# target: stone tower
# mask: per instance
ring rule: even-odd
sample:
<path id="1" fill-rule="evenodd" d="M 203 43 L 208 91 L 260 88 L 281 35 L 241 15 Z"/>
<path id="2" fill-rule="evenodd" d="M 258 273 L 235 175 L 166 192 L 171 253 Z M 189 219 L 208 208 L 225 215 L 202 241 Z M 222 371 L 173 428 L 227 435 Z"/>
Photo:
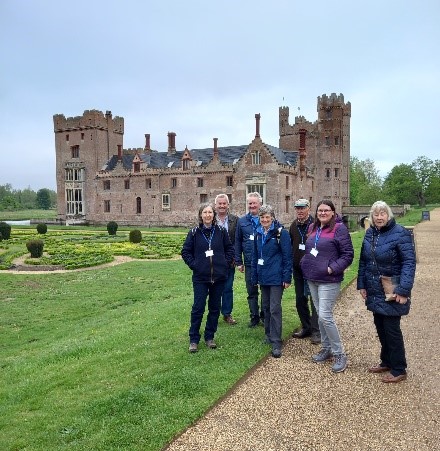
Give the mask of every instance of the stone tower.
<path id="1" fill-rule="evenodd" d="M 294 124 L 289 125 L 289 107 L 279 107 L 279 148 L 287 150 L 298 151 L 302 154 L 305 164 L 304 172 L 314 174 L 314 183 L 312 193 L 304 192 L 304 197 L 311 198 L 313 195 L 312 204 L 312 209 L 320 199 L 328 199 L 334 202 L 337 212 L 340 213 L 343 205 L 349 205 L 349 178 L 350 156 L 350 129 L 351 107 L 350 102 L 345 103 L 343 95 L 333 93 L 329 96 L 323 95 L 317 99 L 318 120 L 312 123 L 308 121 L 302 116 L 296 116 Z"/>
<path id="2" fill-rule="evenodd" d="M 82 221 L 88 213 L 94 212 L 98 207 L 96 203 L 96 183 L 95 178 L 97 173 L 112 156 L 121 153 L 123 144 L 124 122 L 123 118 L 119 117 L 112 118 L 111 112 L 107 111 L 104 115 L 101 111 L 93 110 L 86 110 L 82 116 L 72 117 L 67 118 L 61 114 L 53 115 L 56 153 L 56 167 L 58 218 L 62 221 L 65 217 L 67 222 Z"/>

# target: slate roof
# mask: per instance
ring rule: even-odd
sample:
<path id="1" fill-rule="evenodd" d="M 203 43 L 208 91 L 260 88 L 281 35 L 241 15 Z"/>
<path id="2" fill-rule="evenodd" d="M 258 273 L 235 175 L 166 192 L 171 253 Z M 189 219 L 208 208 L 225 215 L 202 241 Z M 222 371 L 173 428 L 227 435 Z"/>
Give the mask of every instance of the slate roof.
<path id="1" fill-rule="evenodd" d="M 177 151 L 171 154 L 167 152 L 154 152 L 148 153 L 138 154 L 139 158 L 148 165 L 148 167 L 157 169 L 171 167 L 180 167 L 182 158 L 186 151 Z M 220 164 L 233 164 L 243 157 L 249 146 L 250 145 L 243 145 L 239 146 L 234 146 L 218 147 L 218 153 Z M 295 166 L 298 158 L 298 152 L 293 151 L 285 151 L 270 145 L 264 144 L 267 149 L 275 158 L 281 164 L 285 164 Z M 189 150 L 193 161 L 199 161 L 201 166 L 207 166 L 213 157 L 213 148 L 206 148 L 204 149 L 193 149 Z M 123 166 L 127 171 L 131 171 L 134 155 L 122 155 Z M 118 156 L 114 154 L 102 170 L 111 171 L 115 168 L 118 161 Z"/>

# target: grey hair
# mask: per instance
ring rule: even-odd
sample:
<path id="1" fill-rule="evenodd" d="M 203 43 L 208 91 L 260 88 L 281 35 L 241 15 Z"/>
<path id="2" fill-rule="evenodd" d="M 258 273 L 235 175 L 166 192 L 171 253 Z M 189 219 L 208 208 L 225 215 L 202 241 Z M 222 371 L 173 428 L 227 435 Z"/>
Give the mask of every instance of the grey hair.
<path id="1" fill-rule="evenodd" d="M 214 204 L 216 204 L 218 199 L 222 199 L 223 198 L 227 200 L 229 206 L 229 199 L 228 195 L 224 193 L 221 193 L 219 194 L 215 197 Z"/>
<path id="2" fill-rule="evenodd" d="M 392 219 L 394 217 L 393 213 L 387 203 L 383 201 L 376 201 L 372 206 L 369 214 L 369 218 L 370 224 L 374 224 L 373 219 L 373 214 L 376 212 L 381 211 L 385 211 L 388 215 L 388 219 Z"/>
<path id="3" fill-rule="evenodd" d="M 250 194 L 249 192 L 246 199 L 248 200 L 250 197 L 254 197 L 258 198 L 258 199 L 260 203 L 261 204 L 263 200 L 261 196 L 258 192 L 251 192 Z"/>
<path id="4" fill-rule="evenodd" d="M 259 210 L 258 215 L 261 216 L 266 214 L 270 214 L 273 219 L 275 219 L 275 213 L 273 207 L 269 205 L 264 205 L 259 208 Z"/>
<path id="5" fill-rule="evenodd" d="M 214 206 L 211 202 L 207 202 L 200 205 L 198 213 L 198 218 L 199 224 L 201 224 L 203 223 L 202 214 L 203 210 L 208 207 L 210 207 L 213 211 L 214 214 L 213 219 L 213 224 L 216 224 L 216 212 Z"/>

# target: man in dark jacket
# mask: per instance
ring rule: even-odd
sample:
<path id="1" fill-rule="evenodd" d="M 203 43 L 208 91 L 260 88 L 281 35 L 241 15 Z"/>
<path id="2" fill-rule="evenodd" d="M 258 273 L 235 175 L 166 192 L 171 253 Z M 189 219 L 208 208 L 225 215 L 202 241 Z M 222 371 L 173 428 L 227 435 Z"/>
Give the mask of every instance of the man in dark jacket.
<path id="1" fill-rule="evenodd" d="M 216 196 L 215 201 L 215 207 L 217 224 L 223 227 L 227 230 L 232 246 L 235 242 L 235 236 L 238 217 L 230 213 L 229 212 L 229 199 L 227 194 L 221 193 Z M 222 297 L 221 307 L 221 311 L 224 321 L 230 325 L 234 325 L 238 322 L 232 317 L 233 303 L 233 286 L 235 274 L 235 264 L 232 264 L 229 270 Z"/>
<path id="2" fill-rule="evenodd" d="M 260 321 L 264 322 L 264 316 L 262 306 L 259 307 L 259 290 L 257 285 L 252 285 L 251 280 L 251 273 L 252 255 L 254 247 L 254 241 L 257 228 L 260 226 L 258 211 L 262 204 L 262 199 L 260 194 L 256 192 L 252 192 L 247 195 L 247 199 L 248 213 L 238 219 L 236 231 L 235 244 L 235 263 L 239 271 L 245 273 L 245 279 L 251 320 L 248 327 L 254 327 L 258 325 Z"/>
<path id="3" fill-rule="evenodd" d="M 318 318 L 315 307 L 309 298 L 308 288 L 305 282 L 300 265 L 300 261 L 305 252 L 305 245 L 307 232 L 309 225 L 313 222 L 313 218 L 310 214 L 310 202 L 306 199 L 298 199 L 294 205 L 296 217 L 290 227 L 289 232 L 292 244 L 293 264 L 293 276 L 295 289 L 296 305 L 297 312 L 301 323 L 301 329 L 293 334 L 294 338 L 302 339 L 310 336 L 312 344 L 319 344 L 321 340 L 318 323 Z M 309 308 L 309 299 L 311 306 L 311 314 Z"/>

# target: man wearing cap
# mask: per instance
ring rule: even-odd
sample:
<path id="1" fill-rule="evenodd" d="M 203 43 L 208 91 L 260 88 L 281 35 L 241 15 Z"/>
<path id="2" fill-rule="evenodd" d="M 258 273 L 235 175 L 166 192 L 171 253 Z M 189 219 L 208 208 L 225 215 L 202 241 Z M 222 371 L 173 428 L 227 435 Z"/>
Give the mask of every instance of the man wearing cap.
<path id="1" fill-rule="evenodd" d="M 305 282 L 302 271 L 300 267 L 300 261 L 305 252 L 305 247 L 307 231 L 310 224 L 313 223 L 313 218 L 310 214 L 310 203 L 307 199 L 301 198 L 294 203 L 296 218 L 291 225 L 289 229 L 292 244 L 293 264 L 293 275 L 295 290 L 297 312 L 302 325 L 301 329 L 293 334 L 294 338 L 302 339 L 310 336 L 310 339 L 313 344 L 317 344 L 321 343 L 317 313 L 312 301 L 310 299 L 311 310 L 311 314 L 309 308 L 309 293 L 307 284 Z"/>

